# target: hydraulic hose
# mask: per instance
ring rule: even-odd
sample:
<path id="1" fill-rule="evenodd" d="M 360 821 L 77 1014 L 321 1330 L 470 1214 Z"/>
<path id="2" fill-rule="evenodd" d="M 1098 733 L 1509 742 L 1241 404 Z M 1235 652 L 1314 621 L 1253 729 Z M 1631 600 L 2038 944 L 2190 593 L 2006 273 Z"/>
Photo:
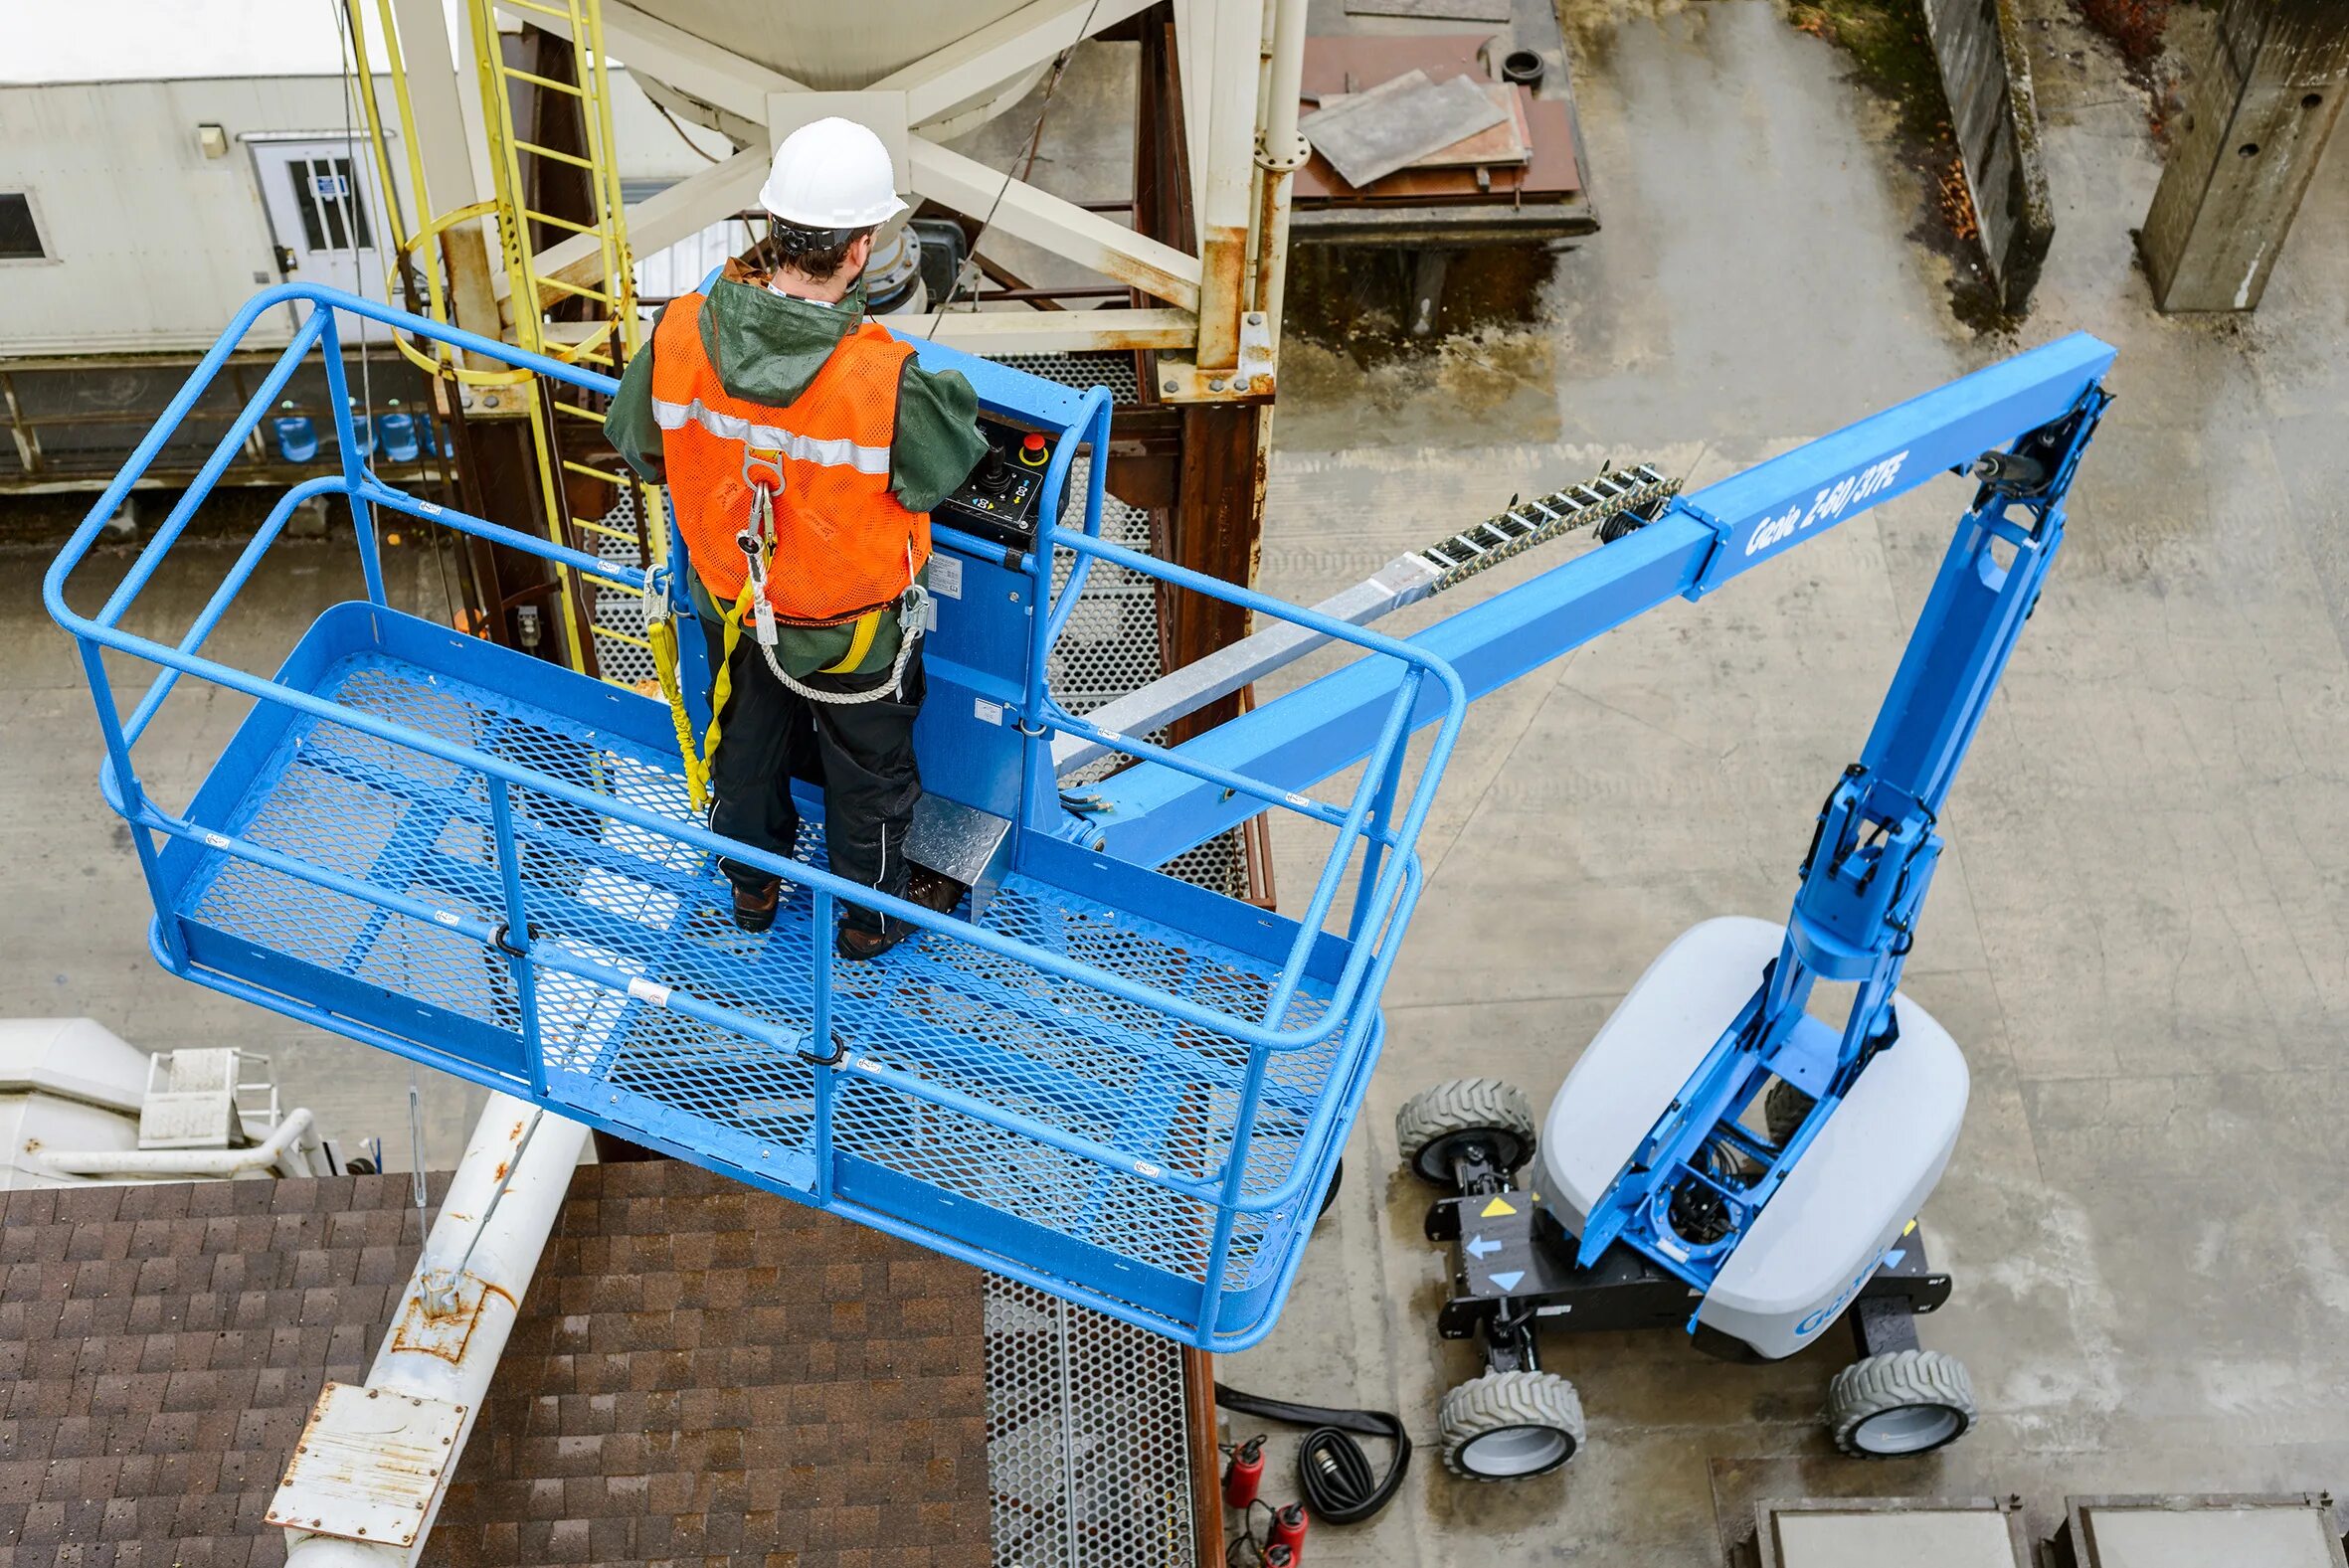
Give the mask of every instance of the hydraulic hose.
<path id="1" fill-rule="evenodd" d="M 1314 1407 L 1252 1395 L 1218 1383 L 1214 1385 L 1216 1403 L 1224 1409 L 1308 1429 L 1298 1448 L 1299 1484 L 1313 1518 L 1333 1524 L 1355 1524 L 1371 1518 L 1391 1501 L 1407 1473 L 1412 1446 L 1397 1415 L 1386 1412 Z M 1388 1440 L 1394 1447 L 1392 1461 L 1383 1478 L 1373 1477 L 1366 1455 L 1350 1433 Z"/>

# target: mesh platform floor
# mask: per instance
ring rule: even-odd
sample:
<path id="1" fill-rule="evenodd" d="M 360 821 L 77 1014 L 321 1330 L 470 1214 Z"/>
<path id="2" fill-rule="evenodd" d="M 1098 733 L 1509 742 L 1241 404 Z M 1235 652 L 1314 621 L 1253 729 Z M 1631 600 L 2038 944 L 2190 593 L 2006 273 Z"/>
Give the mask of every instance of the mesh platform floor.
<path id="1" fill-rule="evenodd" d="M 939 934 L 926 934 L 875 964 L 835 966 L 833 1028 L 851 1054 L 1187 1177 L 1212 1178 L 1229 1149 L 1247 1049 L 1232 1039 Z M 701 850 L 519 785 L 512 792 L 522 880 L 537 942 L 795 1031 L 811 1024 L 811 897 L 793 891 L 772 934 L 751 938 L 731 927 L 726 886 Z M 813 1070 L 800 1056 L 632 998 L 628 991 L 540 966 L 534 970 L 549 1098 L 803 1190 L 813 1183 Z M 265 846 L 441 908 L 496 921 L 501 905 L 482 777 L 334 723 L 301 718 L 263 767 L 227 826 Z M 861 1076 L 841 1075 L 832 1118 L 837 1150 L 1183 1278 L 1203 1279 L 1214 1208 L 1138 1177 Z M 519 1031 L 521 1014 L 503 956 L 458 933 L 214 851 L 186 882 L 180 912 L 211 929 L 504 1032 Z M 336 663 L 320 680 L 320 696 L 677 820 L 691 819 L 681 779 L 657 759 L 568 719 L 375 652 Z M 1262 1013 L 1275 966 L 1018 875 L 986 910 L 984 928 L 1243 1018 Z M 1275 1056 L 1247 1157 L 1244 1191 L 1265 1194 L 1290 1174 L 1337 1053 L 1334 1041 Z M 1224 1289 L 1244 1289 L 1281 1260 L 1295 1215 L 1240 1215 Z M 1311 1023 L 1326 1003 L 1309 989 L 1297 995 L 1283 1026 Z M 822 863 L 812 825 L 800 857 Z"/>

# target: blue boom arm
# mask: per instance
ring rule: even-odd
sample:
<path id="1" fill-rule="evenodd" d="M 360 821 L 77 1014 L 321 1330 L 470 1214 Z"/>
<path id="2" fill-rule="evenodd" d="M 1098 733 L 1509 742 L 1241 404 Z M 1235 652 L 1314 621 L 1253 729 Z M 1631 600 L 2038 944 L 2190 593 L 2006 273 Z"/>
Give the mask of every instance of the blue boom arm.
<path id="1" fill-rule="evenodd" d="M 1826 529 L 2064 417 L 2106 373 L 2114 350 L 2086 334 L 2073 334 L 1974 373 L 1678 500 L 1653 523 L 1430 626 L 1409 641 L 1455 667 L 1470 698 L 1482 696 L 1673 598 L 1695 599 Z M 1304 789 L 1358 763 L 1375 745 L 1396 685 L 1390 671 L 1357 661 L 1219 726 L 1176 750 L 1186 760 Z M 1144 761 L 1098 787 L 1096 808 L 1069 830 L 1121 858 L 1154 866 L 1220 834 L 1263 809 L 1263 804 L 1162 764 Z M 1424 699 L 1414 724 L 1432 722 L 1436 708 Z"/>
<path id="2" fill-rule="evenodd" d="M 1897 1040 L 1894 995 L 1940 850 L 1936 818 L 2062 539 L 2065 495 L 2106 401 L 2100 385 L 2114 351 L 2078 333 L 1976 373 L 1675 502 L 1653 523 L 1423 631 L 1412 642 L 1455 667 L 1473 698 L 1677 596 L 1698 599 L 1737 574 L 1946 470 L 1979 480 L 1860 760 L 1847 769 L 1823 806 L 1781 952 L 1751 997 L 1596 1203 L 1578 1244 L 1585 1268 L 1622 1240 L 1704 1293 L 1872 1057 Z M 1321 678 L 1182 747 L 1195 760 L 1304 787 L 1349 766 L 1368 749 L 1393 678 L 1357 664 Z M 1109 782 L 1086 828 L 1115 853 L 1156 863 L 1243 820 L 1252 806 L 1148 761 Z M 1773 1144 L 1741 1121 L 1775 1077 L 1812 1098 L 1801 1124 Z M 1842 1031 L 1806 1022 L 1806 1002 L 1821 977 L 1856 987 Z"/>
<path id="3" fill-rule="evenodd" d="M 2024 436 L 2010 453 L 1987 453 L 1973 466 L 1982 486 L 1953 539 L 1860 761 L 1847 768 L 1822 807 L 1783 946 L 1755 992 L 1594 1206 L 1579 1241 L 1579 1261 L 1587 1267 L 1621 1239 L 1704 1292 L 1871 1059 L 1898 1038 L 1894 998 L 1942 844 L 1937 815 L 2062 541 L 2065 496 L 2108 395 L 2090 386 L 2066 414 Z M 1783 1079 L 1813 1098 L 1800 1124 L 1773 1144 L 1746 1128 L 1742 1118 L 1773 1079 Z M 1855 985 L 1841 1033 L 1807 1022 L 1806 1003 L 1820 978 Z"/>

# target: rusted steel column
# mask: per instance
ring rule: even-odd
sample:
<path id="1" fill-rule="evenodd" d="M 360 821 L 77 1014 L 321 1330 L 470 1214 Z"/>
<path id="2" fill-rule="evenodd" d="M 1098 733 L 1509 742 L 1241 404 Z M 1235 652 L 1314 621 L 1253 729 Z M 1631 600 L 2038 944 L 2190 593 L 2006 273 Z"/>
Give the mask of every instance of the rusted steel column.
<path id="1" fill-rule="evenodd" d="M 2167 311 L 2239 311 L 2256 309 L 2349 88 L 2349 5 L 2339 0 L 2229 0 L 2218 28 L 2216 47 L 2195 78 L 2183 126 L 2138 239 L 2158 308 Z"/>
<path id="2" fill-rule="evenodd" d="M 1154 513 L 1154 549 L 1162 558 L 1229 582 L 1252 586 L 1258 565 L 1268 410 L 1260 406 L 1163 405 L 1146 359 L 1141 408 L 1120 413 L 1109 486 L 1123 498 Z M 1136 229 L 1185 251 L 1198 245 L 1171 8 L 1159 7 L 1139 18 L 1140 80 L 1136 133 Z M 1197 660 L 1248 634 L 1248 616 L 1237 608 L 1165 588 L 1159 595 L 1162 667 L 1171 670 Z M 1240 712 L 1237 694 L 1176 723 L 1172 732 L 1175 740 L 1187 739 Z"/>
<path id="3" fill-rule="evenodd" d="M 1175 498 L 1162 554 L 1183 566 L 1236 585 L 1254 585 L 1261 548 L 1261 509 L 1265 459 L 1263 409 L 1243 406 L 1195 405 L 1183 407 Z M 1245 610 L 1189 592 L 1162 597 L 1162 631 L 1166 669 L 1177 669 L 1248 635 L 1250 627 Z M 1175 723 L 1171 730 L 1175 741 L 1186 740 L 1238 715 L 1242 696 L 1236 692 Z"/>
<path id="4" fill-rule="evenodd" d="M 1272 50 L 1266 75 L 1264 128 L 1256 153 L 1260 172 L 1253 308 L 1268 317 L 1270 336 L 1277 344 L 1283 312 L 1293 175 L 1309 158 L 1311 149 L 1297 130 L 1307 13 L 1306 0 L 1277 0 Z"/>
<path id="5" fill-rule="evenodd" d="M 1189 13 L 1194 20 L 1213 18 L 1207 46 L 1193 55 L 1194 70 L 1203 65 L 1208 74 L 1199 100 L 1209 108 L 1200 143 L 1204 168 L 1195 171 L 1199 191 L 1197 253 L 1201 261 L 1196 365 L 1203 371 L 1228 370 L 1239 362 L 1241 316 L 1248 310 L 1245 285 L 1254 189 L 1254 150 L 1264 12 L 1261 0 L 1198 0 Z"/>
<path id="6" fill-rule="evenodd" d="M 547 536 L 543 498 L 528 415 L 519 411 L 521 388 L 471 389 L 451 423 L 461 505 L 472 514 L 537 537 Z M 490 640 L 557 663 L 569 663 L 564 633 L 563 585 L 556 570 L 541 557 L 467 534 L 460 536 L 481 603 L 467 607 L 482 617 L 477 629 Z M 536 639 L 525 640 L 521 610 L 528 606 L 538 610 Z"/>

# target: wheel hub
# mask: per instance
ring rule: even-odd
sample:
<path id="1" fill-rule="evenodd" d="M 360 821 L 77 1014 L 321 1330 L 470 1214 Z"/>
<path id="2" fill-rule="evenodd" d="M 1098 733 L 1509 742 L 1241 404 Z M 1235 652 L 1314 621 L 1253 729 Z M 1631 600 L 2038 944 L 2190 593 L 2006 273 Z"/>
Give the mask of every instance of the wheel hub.
<path id="1" fill-rule="evenodd" d="M 1557 1429 L 1537 1426 L 1520 1426 L 1497 1430 L 1469 1440 L 1459 1451 L 1459 1464 L 1477 1475 L 1497 1479 L 1515 1479 L 1540 1475 L 1565 1463 L 1572 1455 L 1574 1444 L 1570 1435 Z"/>
<path id="2" fill-rule="evenodd" d="M 1872 1455 L 1897 1456 L 1925 1452 L 1951 1440 L 1962 1430 L 1964 1419 L 1959 1412 L 1938 1404 L 1919 1404 L 1887 1410 L 1867 1418 L 1853 1430 L 1851 1442 L 1857 1447 Z"/>

